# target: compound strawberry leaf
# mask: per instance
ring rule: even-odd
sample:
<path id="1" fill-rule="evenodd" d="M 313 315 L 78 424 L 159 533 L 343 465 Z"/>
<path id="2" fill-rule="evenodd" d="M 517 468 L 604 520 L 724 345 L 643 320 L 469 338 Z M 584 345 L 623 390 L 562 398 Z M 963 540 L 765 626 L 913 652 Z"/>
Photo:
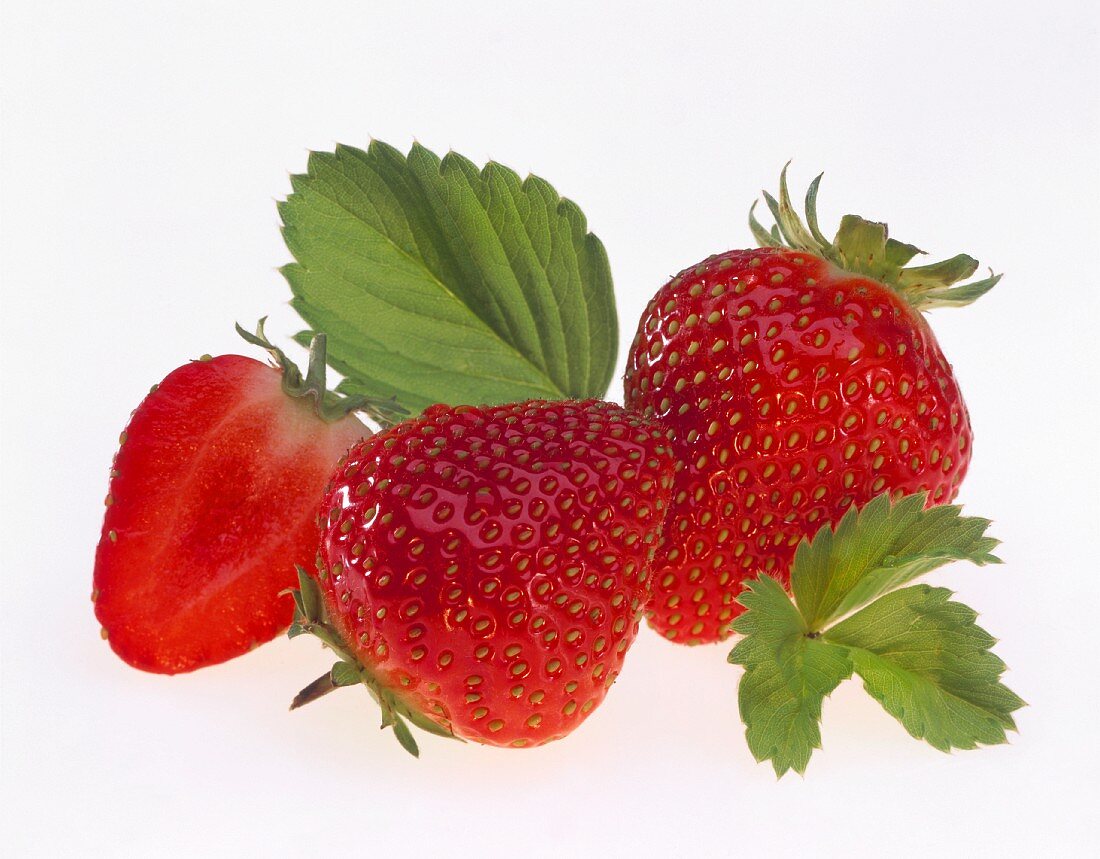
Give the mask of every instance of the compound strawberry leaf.
<path id="1" fill-rule="evenodd" d="M 739 706 L 750 748 L 758 760 L 770 760 L 778 776 L 791 769 L 803 773 L 814 748 L 820 748 L 819 723 L 823 699 L 854 671 L 864 680 L 864 688 L 914 736 L 944 751 L 1006 742 L 1006 731 L 1016 728 L 1011 714 L 1024 702 L 999 681 L 1005 664 L 989 650 L 995 640 L 975 624 L 976 613 L 951 599 L 949 590 L 924 586 L 896 589 L 952 560 L 967 559 L 979 564 L 999 562 L 990 552 L 998 542 L 985 534 L 989 521 L 959 516 L 959 507 L 924 508 L 926 495 L 917 493 L 892 504 L 885 495 L 845 515 L 835 530 L 828 524 L 797 550 L 791 574 L 794 603 L 776 581 L 764 576 L 750 582 L 738 601 L 746 608 L 731 628 L 746 637 L 730 652 L 729 661 L 745 668 L 739 689 Z"/>
<path id="2" fill-rule="evenodd" d="M 810 542 L 803 541 L 797 548 L 791 576 L 791 590 L 809 629 L 817 630 L 878 597 L 952 561 L 969 560 L 979 565 L 1001 562 L 989 552 L 1000 542 L 984 535 L 990 520 L 960 516 L 961 507 L 944 505 L 925 509 L 926 495 L 918 492 L 892 504 L 888 494 L 880 495 L 858 510 L 851 507 L 834 529 L 823 526 Z"/>
<path id="3" fill-rule="evenodd" d="M 407 156 L 375 140 L 366 151 L 339 145 L 333 153 L 311 153 L 306 174 L 292 177 L 293 193 L 279 206 L 285 240 L 296 261 L 282 269 L 293 291 L 292 305 L 312 329 L 328 334 L 328 363 L 345 376 L 340 392 L 381 399 L 392 397 L 414 413 L 435 402 L 455 404 L 499 403 L 529 398 L 600 397 L 606 392 L 617 354 L 617 323 L 611 277 L 605 251 L 577 207 L 536 176 L 521 179 L 513 171 L 491 162 L 482 169 L 453 152 L 441 159 L 417 143 Z M 307 342 L 311 332 L 301 332 L 298 342 Z"/>
<path id="4" fill-rule="evenodd" d="M 853 670 L 845 649 L 809 636 L 801 617 L 779 584 L 766 575 L 749 582 L 740 600 L 747 610 L 735 621 L 734 630 L 746 636 L 729 654 L 729 661 L 746 668 L 739 689 L 739 707 L 750 750 L 757 761 L 770 760 L 779 778 L 791 769 L 803 775 L 813 750 L 822 747 L 819 726 L 823 701 Z"/>
<path id="5" fill-rule="evenodd" d="M 854 669 L 864 681 L 864 688 L 915 737 L 943 751 L 1006 742 L 1005 730 L 1016 730 L 1011 714 L 1025 703 L 999 681 L 1006 664 L 989 651 L 996 639 L 975 624 L 976 612 L 952 599 L 950 590 L 919 585 L 892 592 L 827 631 L 825 640 L 847 647 Z"/>

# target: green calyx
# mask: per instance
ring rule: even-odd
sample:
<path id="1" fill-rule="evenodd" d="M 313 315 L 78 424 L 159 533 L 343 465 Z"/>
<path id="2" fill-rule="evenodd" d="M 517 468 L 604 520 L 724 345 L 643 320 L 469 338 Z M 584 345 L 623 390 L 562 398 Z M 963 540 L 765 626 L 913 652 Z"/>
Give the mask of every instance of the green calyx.
<path id="1" fill-rule="evenodd" d="M 291 710 L 297 709 L 341 687 L 363 685 L 381 709 L 381 728 L 390 727 L 401 746 L 414 757 L 419 757 L 419 749 L 408 723 L 437 736 L 458 739 L 452 732 L 440 726 L 409 706 L 359 661 L 334 625 L 330 622 L 318 585 L 301 567 L 297 567 L 299 587 L 285 592 L 294 598 L 295 606 L 294 618 L 287 634 L 292 639 L 305 634 L 312 634 L 339 657 L 331 669 L 303 688 L 295 697 L 290 706 Z"/>
<path id="2" fill-rule="evenodd" d="M 834 241 L 827 241 L 819 227 L 816 208 L 817 193 L 823 174 L 819 174 L 810 184 L 805 199 L 805 223 L 792 206 L 786 179 L 788 163 L 781 174 L 778 200 L 766 191 L 762 193 L 776 222 L 769 232 L 754 216 L 755 202 L 750 210 L 749 225 L 756 240 L 762 247 L 780 247 L 806 251 L 826 259 L 849 272 L 875 279 L 891 287 L 915 308 L 922 311 L 941 306 L 962 306 L 971 303 L 994 287 L 1002 277 L 991 272 L 988 278 L 955 286 L 975 273 L 978 261 L 964 253 L 929 265 L 907 266 L 914 256 L 925 253 L 915 246 L 889 238 L 887 224 L 867 220 L 857 215 L 844 215 Z"/>
<path id="3" fill-rule="evenodd" d="M 309 400 L 316 414 L 327 422 L 335 422 L 355 411 L 362 411 L 382 426 L 387 427 L 407 416 L 407 411 L 397 404 L 396 399 L 379 400 L 364 396 L 343 397 L 326 389 L 326 334 L 315 332 L 309 346 L 309 359 L 305 376 L 280 348 L 272 344 L 264 334 L 265 317 L 258 321 L 255 334 L 246 331 L 239 324 L 235 325 L 237 333 L 247 342 L 265 349 L 270 355 L 282 373 L 282 388 L 288 396 Z"/>

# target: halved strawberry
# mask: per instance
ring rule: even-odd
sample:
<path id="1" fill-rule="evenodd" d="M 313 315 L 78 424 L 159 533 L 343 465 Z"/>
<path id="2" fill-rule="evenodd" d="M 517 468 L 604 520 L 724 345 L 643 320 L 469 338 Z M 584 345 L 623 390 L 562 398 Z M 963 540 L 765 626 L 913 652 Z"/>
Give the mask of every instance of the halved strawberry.
<path id="1" fill-rule="evenodd" d="M 146 671 L 173 674 L 223 662 L 268 641 L 290 624 L 293 600 L 279 594 L 296 583 L 295 565 L 314 561 L 317 546 L 316 505 L 334 465 L 350 446 L 370 432 L 350 411 L 368 405 L 327 395 L 324 384 L 324 335 L 316 335 L 306 378 L 264 335 L 261 323 L 256 336 L 237 329 L 247 340 L 270 351 L 276 367 L 238 354 L 199 359 L 174 370 L 133 412 L 112 467 L 105 519 L 95 561 L 93 599 L 104 636 L 123 661 Z"/>

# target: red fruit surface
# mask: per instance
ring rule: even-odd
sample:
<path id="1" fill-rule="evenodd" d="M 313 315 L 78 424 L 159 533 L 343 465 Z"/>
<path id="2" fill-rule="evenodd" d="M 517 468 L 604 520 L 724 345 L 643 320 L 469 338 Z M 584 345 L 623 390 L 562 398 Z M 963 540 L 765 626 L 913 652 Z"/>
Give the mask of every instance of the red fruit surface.
<path id="1" fill-rule="evenodd" d="M 324 522 L 319 582 L 330 619 L 374 679 L 404 704 L 460 737 L 498 746 L 535 746 L 561 737 L 574 730 L 599 703 L 618 674 L 648 600 L 648 566 L 664 515 L 674 467 L 663 430 L 616 405 L 594 401 L 553 403 L 538 401 L 495 407 L 430 407 L 423 415 L 370 438 L 353 448 L 337 471 L 321 508 Z"/>
<path id="2" fill-rule="evenodd" d="M 654 563 L 652 627 L 670 639 L 684 643 L 711 642 L 727 638 L 743 581 L 765 571 L 786 584 L 796 545 L 825 523 L 837 521 L 852 504 L 861 505 L 886 490 L 898 495 L 926 490 L 931 504 L 952 500 L 969 463 L 971 435 L 967 411 L 951 370 L 923 317 L 892 289 L 876 281 L 849 274 L 827 261 L 802 251 L 768 248 L 720 254 L 682 272 L 659 291 L 645 311 L 629 356 L 625 380 L 625 403 L 673 429 L 673 447 L 683 465 L 676 478 L 663 544 Z"/>
<path id="3" fill-rule="evenodd" d="M 350 446 L 369 431 L 353 416 L 329 424 L 316 415 L 307 400 L 290 397 L 281 389 L 282 371 L 248 357 L 227 355 L 187 364 L 173 371 L 134 411 L 114 461 L 102 534 L 96 553 L 93 596 L 95 613 L 113 650 L 132 667 L 171 675 L 223 662 L 273 638 L 290 624 L 294 602 L 280 592 L 297 584 L 295 564 L 313 563 L 317 545 L 316 505 L 335 464 Z"/>

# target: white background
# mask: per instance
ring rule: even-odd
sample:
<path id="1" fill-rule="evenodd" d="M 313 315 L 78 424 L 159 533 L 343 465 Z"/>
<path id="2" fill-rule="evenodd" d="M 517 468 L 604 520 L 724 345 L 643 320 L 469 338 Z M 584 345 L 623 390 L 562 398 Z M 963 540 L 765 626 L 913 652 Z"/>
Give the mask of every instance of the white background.
<path id="1" fill-rule="evenodd" d="M 591 856 L 1075 855 L 1090 851 L 1096 804 L 1098 540 L 1097 396 L 1098 16 L 1094 2 L 621 4 L 8 2 L 2 24 L 2 434 L 3 836 L 6 855 L 360 855 Z M 1005 567 L 952 566 L 935 576 L 981 612 L 1011 670 L 1006 679 L 1028 702 L 1011 745 L 947 756 L 913 741 L 851 681 L 825 703 L 824 744 L 805 777 L 777 780 L 748 754 L 735 707 L 738 670 L 725 664 L 726 647 L 675 648 L 644 632 L 606 704 L 569 740 L 531 751 L 502 751 L 423 738 L 419 763 L 379 730 L 368 698 L 350 690 L 290 715 L 288 697 L 328 664 L 313 642 L 280 640 L 236 662 L 174 679 L 142 674 L 123 665 L 100 639 L 88 595 L 110 459 L 128 414 L 152 384 L 189 357 L 244 349 L 231 327 L 271 313 L 270 334 L 285 338 L 297 328 L 277 266 L 287 261 L 274 206 L 312 150 L 376 137 L 404 148 L 413 140 L 540 174 L 580 204 L 610 253 L 626 347 L 645 299 L 675 270 L 750 240 L 745 210 L 789 157 L 798 188 L 823 168 L 822 223 L 852 211 L 890 221 L 893 234 L 943 256 L 966 250 L 1007 277 L 973 308 L 935 311 L 931 322 L 970 402 L 976 456 L 961 497 L 970 512 L 995 519 Z"/>

